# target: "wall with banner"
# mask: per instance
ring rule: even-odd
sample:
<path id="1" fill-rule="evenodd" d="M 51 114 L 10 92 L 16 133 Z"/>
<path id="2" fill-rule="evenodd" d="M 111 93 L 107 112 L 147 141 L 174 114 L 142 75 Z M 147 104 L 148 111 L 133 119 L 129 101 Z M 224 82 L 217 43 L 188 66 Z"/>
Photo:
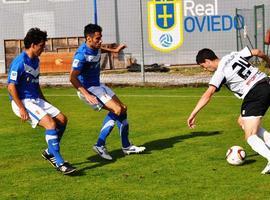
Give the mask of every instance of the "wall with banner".
<path id="1" fill-rule="evenodd" d="M 238 1 L 230 0 L 223 1 L 219 0 L 97 0 L 97 21 L 103 28 L 103 41 L 106 43 L 124 43 L 129 47 L 124 50 L 124 54 L 132 57 L 140 64 L 143 57 L 145 64 L 151 64 L 155 63 L 172 65 L 179 64 L 191 64 L 195 63 L 195 56 L 198 50 L 205 47 L 214 49 L 220 56 L 233 50 L 236 50 L 238 46 L 237 37 L 237 31 L 246 29 L 250 36 L 250 40 L 254 43 L 254 34 L 252 34 L 254 29 L 254 24 L 249 17 L 255 19 L 240 12 L 236 12 L 236 8 L 241 9 L 252 9 L 256 6 L 264 4 L 265 16 L 264 27 L 270 27 L 269 20 L 269 0 L 242 0 Z M 6 73 L 4 45 L 4 40 L 8 40 L 13 39 L 18 40 L 22 39 L 27 31 L 31 27 L 38 27 L 47 31 L 50 38 L 59 37 L 83 37 L 83 29 L 86 24 L 94 22 L 94 0 L 89 0 L 85 1 L 69 0 L 17 0 L 11 1 L 1 0 L 0 3 L 0 73 Z M 257 37 L 257 41 L 262 37 L 260 32 Z M 144 48 L 144 54 L 142 54 L 142 44 Z"/>

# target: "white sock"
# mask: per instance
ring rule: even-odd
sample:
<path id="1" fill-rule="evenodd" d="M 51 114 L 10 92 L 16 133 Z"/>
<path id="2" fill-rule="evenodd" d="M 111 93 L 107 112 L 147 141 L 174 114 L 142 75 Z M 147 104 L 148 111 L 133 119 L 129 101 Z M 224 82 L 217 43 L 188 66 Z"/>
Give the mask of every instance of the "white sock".
<path id="1" fill-rule="evenodd" d="M 270 133 L 262 127 L 260 127 L 259 131 L 257 133 L 258 136 L 264 141 L 266 145 L 270 148 Z"/>
<path id="2" fill-rule="evenodd" d="M 263 141 L 264 140 L 260 139 L 257 135 L 252 135 L 248 137 L 247 142 L 255 152 L 256 152 L 268 160 L 269 163 L 270 161 L 270 151 L 266 145 Z"/>

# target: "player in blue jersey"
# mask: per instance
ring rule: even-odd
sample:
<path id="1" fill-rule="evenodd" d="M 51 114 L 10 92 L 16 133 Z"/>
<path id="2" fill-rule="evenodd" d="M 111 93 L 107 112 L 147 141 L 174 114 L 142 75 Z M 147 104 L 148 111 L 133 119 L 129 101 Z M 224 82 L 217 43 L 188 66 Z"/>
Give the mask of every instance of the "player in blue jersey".
<path id="1" fill-rule="evenodd" d="M 29 121 L 34 129 L 38 125 L 45 128 L 45 137 L 48 147 L 42 154 L 42 157 L 47 160 L 58 170 L 64 174 L 69 174 L 77 170 L 67 162 L 65 162 L 60 153 L 60 140 L 65 130 L 67 123 L 67 117 L 46 100 L 40 88 L 39 81 L 39 57 L 43 51 L 47 40 L 47 33 L 37 28 L 31 28 L 27 33 L 24 39 L 25 50 L 13 60 L 10 66 L 10 70 L 8 76 L 8 89 L 10 96 L 12 108 L 13 112 L 24 121 Z"/>
<path id="2" fill-rule="evenodd" d="M 98 110 L 104 109 L 109 111 L 104 120 L 97 142 L 93 147 L 93 150 L 103 158 L 111 161 L 112 159 L 105 146 L 107 137 L 110 133 L 116 123 L 119 129 L 122 143 L 122 149 L 124 154 L 139 153 L 144 151 L 146 147 L 139 147 L 131 144 L 128 138 L 129 130 L 129 125 L 127 119 L 127 107 L 119 99 L 111 89 L 100 82 L 100 61 L 102 52 L 112 52 L 117 53 L 126 47 L 123 45 L 119 45 L 117 49 L 104 48 L 101 46 L 102 42 L 102 29 L 100 26 L 93 24 L 87 24 L 84 29 L 84 34 L 86 42 L 81 45 L 76 52 L 74 58 L 72 65 L 72 70 L 70 76 L 70 80 L 72 84 L 77 90 L 79 98 L 91 106 L 94 110 Z"/>

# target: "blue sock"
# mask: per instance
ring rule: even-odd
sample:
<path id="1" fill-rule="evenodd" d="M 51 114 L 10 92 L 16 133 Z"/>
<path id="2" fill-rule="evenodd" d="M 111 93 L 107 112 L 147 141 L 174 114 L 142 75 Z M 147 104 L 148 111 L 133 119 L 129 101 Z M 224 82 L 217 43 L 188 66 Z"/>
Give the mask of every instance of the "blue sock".
<path id="1" fill-rule="evenodd" d="M 112 113 L 108 113 L 108 114 L 105 118 L 103 122 L 103 123 L 100 133 L 99 137 L 96 144 L 98 146 L 104 146 L 106 142 L 106 139 L 111 132 L 115 124 L 115 119 L 113 114 Z"/>
<path id="2" fill-rule="evenodd" d="M 116 116 L 117 118 L 117 125 L 119 129 L 119 133 L 121 137 L 122 147 L 125 148 L 130 146 L 132 144 L 129 141 L 128 137 L 129 131 L 129 125 L 127 119 L 127 115 L 126 113 L 124 114 L 119 115 L 121 116 Z"/>
<path id="3" fill-rule="evenodd" d="M 64 161 L 60 153 L 60 147 L 58 137 L 57 131 L 54 129 L 47 129 L 45 132 L 46 135 L 45 135 L 48 146 L 48 150 L 49 154 L 51 154 L 55 157 L 57 166 L 63 165 Z"/>

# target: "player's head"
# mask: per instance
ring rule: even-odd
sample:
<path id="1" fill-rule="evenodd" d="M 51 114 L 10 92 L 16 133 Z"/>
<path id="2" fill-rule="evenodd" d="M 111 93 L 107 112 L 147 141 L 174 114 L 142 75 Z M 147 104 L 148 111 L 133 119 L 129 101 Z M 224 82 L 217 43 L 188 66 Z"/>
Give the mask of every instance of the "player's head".
<path id="1" fill-rule="evenodd" d="M 205 69 L 209 71 L 215 71 L 215 70 L 217 66 L 218 57 L 216 55 L 211 49 L 205 48 L 199 51 L 196 57 L 196 62 Z"/>
<path id="2" fill-rule="evenodd" d="M 89 24 L 84 27 L 84 36 L 88 45 L 89 46 L 94 49 L 97 49 L 101 47 L 102 39 L 102 29 L 99 25 L 95 24 Z"/>
<path id="3" fill-rule="evenodd" d="M 32 51 L 35 56 L 39 56 L 43 51 L 45 46 L 45 44 L 47 40 L 47 33 L 46 31 L 42 31 L 38 28 L 31 28 L 27 33 L 24 39 L 25 50 L 26 49 L 30 49 L 30 47 Z"/>

